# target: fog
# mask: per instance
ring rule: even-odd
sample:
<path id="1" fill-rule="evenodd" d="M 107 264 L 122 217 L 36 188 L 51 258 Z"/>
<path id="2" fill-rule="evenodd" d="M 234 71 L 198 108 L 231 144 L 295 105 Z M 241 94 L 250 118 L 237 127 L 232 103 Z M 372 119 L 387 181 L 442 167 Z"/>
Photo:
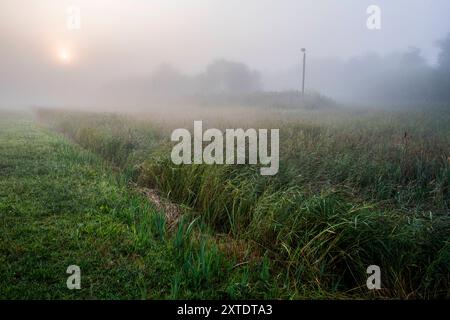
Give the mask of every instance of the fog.
<path id="1" fill-rule="evenodd" d="M 112 0 L 1 0 L 0 5 L 0 106 L 67 106 L 72 107 L 139 106 L 146 107 L 156 102 L 193 103 L 197 100 L 183 100 L 201 95 L 246 94 L 265 91 L 298 91 L 301 84 L 301 48 L 307 48 L 307 70 L 306 87 L 308 93 L 319 93 L 343 102 L 363 104 L 400 104 L 450 100 L 448 96 L 450 40 L 444 41 L 450 29 L 450 2 L 446 0 L 379 0 L 375 1 L 355 0 L 282 0 L 278 1 L 260 0 L 132 0 L 128 1 Z M 381 30 L 368 30 L 366 23 L 368 17 L 367 6 L 377 4 L 381 9 Z M 80 29 L 70 30 L 66 24 L 71 15 L 66 11 L 71 5 L 80 8 Z"/>

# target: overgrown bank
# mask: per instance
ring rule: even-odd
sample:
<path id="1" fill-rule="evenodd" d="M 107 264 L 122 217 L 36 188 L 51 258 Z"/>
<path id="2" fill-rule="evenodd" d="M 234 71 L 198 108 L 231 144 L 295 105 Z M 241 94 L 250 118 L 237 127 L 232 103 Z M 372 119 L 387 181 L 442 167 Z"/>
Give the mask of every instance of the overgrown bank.
<path id="1" fill-rule="evenodd" d="M 269 282 L 277 281 L 277 295 L 295 297 L 341 296 L 372 297 L 376 295 L 388 297 L 448 297 L 450 278 L 450 240 L 449 199 L 450 172 L 447 154 L 450 144 L 446 115 L 415 113 L 375 113 L 346 119 L 347 115 L 318 121 L 314 119 L 291 121 L 277 125 L 282 126 L 280 173 L 274 178 L 261 177 L 256 168 L 245 166 L 174 166 L 170 160 L 170 148 L 165 137 L 148 123 L 112 115 L 70 114 L 42 110 L 39 116 L 54 128 L 119 166 L 129 179 L 157 189 L 172 200 L 193 209 L 193 214 L 186 216 L 187 223 L 197 218 L 208 228 L 204 232 L 215 237 L 225 235 L 238 243 L 244 243 L 240 250 L 258 253 L 259 259 L 266 265 Z M 367 278 L 366 267 L 375 264 L 383 270 L 383 289 L 375 294 L 367 291 L 365 284 Z"/>
<path id="2" fill-rule="evenodd" d="M 255 263 L 242 268 L 234 268 L 237 259 L 232 255 L 226 256 L 220 252 L 216 243 L 206 236 L 199 237 L 197 229 L 202 226 L 181 221 L 175 231 L 169 233 L 163 212 L 159 212 L 147 199 L 129 188 L 127 177 L 121 173 L 114 172 L 101 158 L 82 148 L 71 143 L 60 135 L 35 125 L 29 115 L 20 115 L 1 112 L 0 120 L 0 299 L 133 299 L 226 298 L 276 297 L 269 288 L 265 288 L 267 268 L 263 263 Z M 69 265 L 78 265 L 81 270 L 81 290 L 69 290 L 65 284 L 69 275 L 66 271 Z"/>

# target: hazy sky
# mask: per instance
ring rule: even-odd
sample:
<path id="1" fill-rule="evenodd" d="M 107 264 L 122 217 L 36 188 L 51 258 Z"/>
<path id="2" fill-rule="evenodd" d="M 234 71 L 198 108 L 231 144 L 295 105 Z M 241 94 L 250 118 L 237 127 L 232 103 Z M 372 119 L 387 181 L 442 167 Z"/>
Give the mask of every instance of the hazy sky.
<path id="1" fill-rule="evenodd" d="M 85 84 L 105 82 L 122 77 L 148 74 L 156 66 L 164 62 L 172 64 L 187 72 L 198 72 L 213 59 L 222 58 L 245 62 L 252 67 L 264 71 L 274 71 L 288 68 L 298 63 L 301 47 L 307 47 L 310 56 L 319 58 L 332 56 L 346 58 L 367 52 L 376 52 L 384 54 L 414 46 L 422 48 L 425 56 L 431 62 L 435 61 L 436 53 L 435 42 L 450 31 L 450 1 L 445 0 L 214 0 L 10 0 L 0 0 L 0 90 L 5 91 L 15 83 L 38 93 L 41 88 L 52 84 L 57 85 L 63 80 L 82 78 Z M 366 26 L 367 15 L 366 10 L 371 3 L 380 6 L 382 11 L 382 29 L 375 31 L 368 30 Z M 79 5 L 81 12 L 81 30 L 69 31 L 66 26 L 68 5 Z"/>

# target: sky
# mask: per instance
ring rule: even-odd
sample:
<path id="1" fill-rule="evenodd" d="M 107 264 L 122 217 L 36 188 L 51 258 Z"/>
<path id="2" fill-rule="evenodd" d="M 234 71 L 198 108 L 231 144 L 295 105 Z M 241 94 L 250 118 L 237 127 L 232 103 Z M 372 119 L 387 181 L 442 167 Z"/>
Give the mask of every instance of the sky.
<path id="1" fill-rule="evenodd" d="M 99 85 L 130 77 L 149 75 L 154 68 L 162 63 L 169 63 L 188 73 L 199 72 L 214 59 L 222 58 L 242 62 L 263 72 L 277 72 L 291 67 L 299 63 L 301 47 L 306 47 L 309 56 L 317 59 L 334 57 L 346 59 L 369 52 L 387 54 L 410 47 L 420 47 L 428 63 L 435 64 L 437 54 L 436 41 L 444 37 L 450 30 L 450 1 L 445 0 L 256 0 L 60 0 L 0 0 L 0 98 L 7 102 L 18 100 L 21 93 L 27 94 L 37 102 L 51 100 L 50 90 L 85 93 Z M 366 25 L 368 15 L 366 10 L 369 5 L 378 5 L 381 9 L 381 30 L 369 30 Z M 80 8 L 80 30 L 69 30 L 66 25 L 69 18 L 67 10 L 71 5 Z"/>

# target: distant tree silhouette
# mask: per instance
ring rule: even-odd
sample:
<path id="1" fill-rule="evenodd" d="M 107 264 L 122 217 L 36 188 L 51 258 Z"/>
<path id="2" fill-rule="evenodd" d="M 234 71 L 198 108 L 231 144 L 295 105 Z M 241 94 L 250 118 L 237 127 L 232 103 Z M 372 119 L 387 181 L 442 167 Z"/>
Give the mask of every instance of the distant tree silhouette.
<path id="1" fill-rule="evenodd" d="M 199 81 L 201 90 L 206 93 L 240 93 L 253 92 L 261 90 L 260 74 L 257 72 L 249 69 L 249 67 L 242 63 L 233 62 L 225 60 L 217 60 L 208 66 L 205 73 L 199 76 Z"/>
<path id="2" fill-rule="evenodd" d="M 435 80 L 434 82 L 436 95 L 443 101 L 450 102 L 450 32 L 446 38 L 438 42 L 440 48 L 440 52 L 438 58 L 438 67 L 435 73 Z"/>
<path id="3" fill-rule="evenodd" d="M 150 82 L 150 87 L 153 94 L 160 95 L 178 95 L 187 93 L 190 89 L 190 79 L 179 71 L 174 67 L 169 64 L 162 64 L 158 66 L 152 75 Z"/>

